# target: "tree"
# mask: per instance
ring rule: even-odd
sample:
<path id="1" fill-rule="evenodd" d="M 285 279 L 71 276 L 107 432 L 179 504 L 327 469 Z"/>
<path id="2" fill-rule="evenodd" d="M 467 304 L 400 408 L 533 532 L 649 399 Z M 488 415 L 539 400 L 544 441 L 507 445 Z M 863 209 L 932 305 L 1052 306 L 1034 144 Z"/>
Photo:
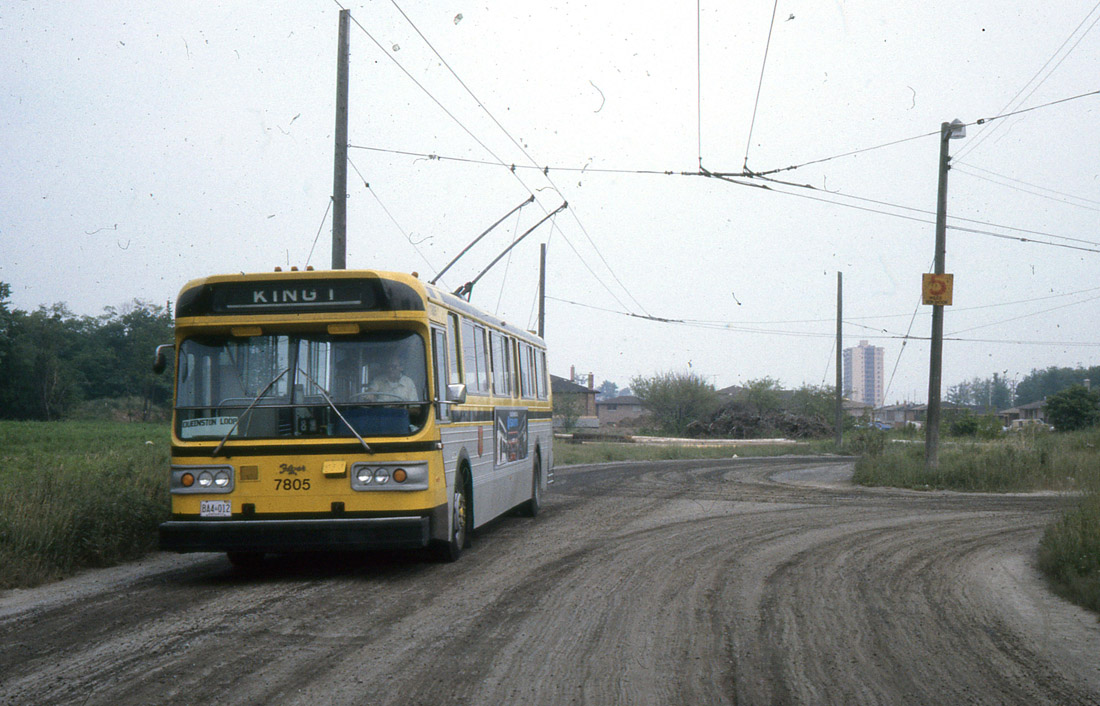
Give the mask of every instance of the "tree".
<path id="1" fill-rule="evenodd" d="M 835 415 L 836 403 L 835 386 L 815 386 L 805 384 L 792 393 L 788 406 L 789 411 L 812 418 L 818 418 L 831 423 Z"/>
<path id="2" fill-rule="evenodd" d="M 9 309 L 10 286 L 0 282 L 0 398 L 0 417 L 19 419 L 55 419 L 65 415 L 78 401 L 108 398 L 132 398 L 140 401 L 132 408 L 131 417 L 148 420 L 153 405 L 170 403 L 172 375 L 155 377 L 150 370 L 155 345 L 172 341 L 173 319 L 167 308 L 136 301 L 117 309 L 108 306 L 100 317 L 76 316 L 63 303 L 41 308 L 31 313 Z"/>
<path id="3" fill-rule="evenodd" d="M 758 413 L 762 413 L 779 410 L 782 406 L 782 402 L 780 382 L 773 378 L 768 376 L 748 381 L 743 387 L 741 399 Z"/>
<path id="4" fill-rule="evenodd" d="M 0 398 L 0 414 L 8 418 L 53 420 L 63 416 L 80 398 L 80 376 L 70 363 L 79 345 L 80 320 L 62 304 L 56 304 L 51 307 L 41 307 L 30 315 L 17 310 L 12 318 L 12 344 L 3 379 L 4 390 Z"/>
<path id="5" fill-rule="evenodd" d="M 1091 427 L 1100 421 L 1100 392 L 1090 390 L 1081 385 L 1074 385 L 1062 391 L 1049 396 L 1044 404 L 1046 420 L 1052 424 L 1057 431 L 1069 431 Z"/>
<path id="6" fill-rule="evenodd" d="M 597 387 L 597 391 L 602 398 L 612 398 L 618 395 L 618 385 L 611 381 L 605 380 Z"/>
<path id="7" fill-rule="evenodd" d="M 1042 400 L 1075 384 L 1083 384 L 1084 380 L 1088 379 L 1094 382 L 1100 380 L 1100 366 L 1093 366 L 1089 368 L 1063 368 L 1051 367 L 1044 370 L 1033 369 L 1030 374 L 1021 380 L 1016 388 L 1016 404 L 1023 405 Z"/>
<path id="8" fill-rule="evenodd" d="M 667 372 L 647 378 L 637 376 L 631 380 L 631 387 L 634 393 L 651 413 L 659 426 L 668 433 L 682 435 L 690 423 L 707 417 L 718 405 L 718 396 L 713 386 L 694 372 Z"/>
<path id="9" fill-rule="evenodd" d="M 567 392 L 553 394 L 553 416 L 561 419 L 563 428 L 567 431 L 571 432 L 575 429 L 577 421 L 584 410 L 585 405 L 582 393 Z"/>
<path id="10" fill-rule="evenodd" d="M 945 396 L 946 401 L 952 404 L 970 407 L 980 407 L 988 409 L 1005 409 L 1014 405 L 1014 393 L 1007 380 L 1001 374 L 995 373 L 989 378 L 974 378 L 949 387 Z"/>

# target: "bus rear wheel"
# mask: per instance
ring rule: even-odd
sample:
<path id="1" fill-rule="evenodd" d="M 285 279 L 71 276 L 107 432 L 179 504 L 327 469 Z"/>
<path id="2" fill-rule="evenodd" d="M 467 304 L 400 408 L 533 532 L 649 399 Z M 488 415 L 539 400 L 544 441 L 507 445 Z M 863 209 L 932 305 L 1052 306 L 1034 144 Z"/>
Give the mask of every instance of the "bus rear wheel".
<path id="1" fill-rule="evenodd" d="M 520 505 L 519 512 L 520 516 L 533 518 L 537 516 L 541 508 L 541 461 L 540 454 L 536 453 L 534 459 L 534 463 L 532 473 L 532 486 L 530 499 Z"/>

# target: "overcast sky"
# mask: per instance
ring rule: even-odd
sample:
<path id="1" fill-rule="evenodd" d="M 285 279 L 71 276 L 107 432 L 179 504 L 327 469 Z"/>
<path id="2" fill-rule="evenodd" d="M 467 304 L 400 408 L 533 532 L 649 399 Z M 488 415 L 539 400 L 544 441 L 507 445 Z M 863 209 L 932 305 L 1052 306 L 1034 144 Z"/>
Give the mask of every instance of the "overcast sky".
<path id="1" fill-rule="evenodd" d="M 1095 0 L 884 3 L 871 0 L 593 3 L 513 0 L 460 1 L 352 2 L 348 267 L 418 272 L 427 280 L 489 225 L 534 193 L 538 201 L 507 220 L 443 278 L 450 290 L 472 278 L 515 237 L 566 200 L 570 208 L 537 230 L 477 284 L 472 302 L 526 328 L 535 328 L 539 243 L 548 243 L 547 335 L 553 373 L 567 375 L 570 367 L 625 386 L 634 375 L 691 370 L 722 387 L 770 375 L 786 386 L 833 384 L 837 271 L 844 274 L 844 347 L 866 340 L 885 349 L 887 402 L 926 400 L 931 307 L 919 306 L 921 274 L 932 268 L 940 123 L 958 119 L 968 124 L 966 138 L 951 141 L 947 270 L 955 275 L 954 303 L 945 316 L 944 386 L 996 372 L 1018 380 L 1035 368 L 1100 364 L 1100 94 L 1074 98 L 1100 89 L 1100 5 Z M 134 299 L 164 304 L 190 279 L 216 273 L 329 264 L 338 5 L 332 2 L 250 3 L 1 2 L 0 10 L 0 280 L 12 285 L 12 305 L 25 311 L 58 302 L 91 316 Z M 697 175 L 700 171 L 737 173 L 806 165 L 769 175 L 798 187 L 740 178 L 738 184 Z"/>

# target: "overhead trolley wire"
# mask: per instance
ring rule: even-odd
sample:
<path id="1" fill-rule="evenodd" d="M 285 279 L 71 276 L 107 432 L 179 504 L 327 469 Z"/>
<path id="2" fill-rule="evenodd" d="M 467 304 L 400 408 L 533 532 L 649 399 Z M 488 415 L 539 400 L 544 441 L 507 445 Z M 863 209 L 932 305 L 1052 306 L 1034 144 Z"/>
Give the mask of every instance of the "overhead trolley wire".
<path id="1" fill-rule="evenodd" d="M 418 245 L 400 224 L 389 210 L 358 168 L 349 158 L 348 163 L 360 178 L 367 192 L 371 194 L 390 220 L 418 255 L 431 270 L 435 271 L 436 267 L 432 264 L 425 254 L 421 251 Z"/>
<path id="2" fill-rule="evenodd" d="M 1057 200 L 1055 196 L 1059 196 L 1070 199 L 1100 206 L 1100 200 L 1092 199 L 1060 191 L 1011 177 L 968 163 L 960 163 L 952 160 L 951 168 L 960 172 L 976 178 L 982 179 L 1011 188 L 1017 188 L 1007 184 L 1002 184 L 991 177 L 995 177 L 1040 191 L 1055 195 L 1051 196 L 1023 189 L 1021 191 L 1045 198 Z M 1066 204 L 1085 208 L 1091 208 L 1085 205 L 1062 200 Z M 987 177 L 972 173 L 967 170 L 974 170 L 991 176 Z"/>
<path id="3" fill-rule="evenodd" d="M 696 9 L 697 17 L 696 37 L 697 71 L 697 134 L 698 164 L 700 169 L 702 169 L 702 92 L 701 69 L 701 0 L 697 0 L 697 5 Z"/>
<path id="4" fill-rule="evenodd" d="M 776 173 L 793 170 L 812 165 L 876 150 L 920 139 L 940 135 L 940 130 L 934 131 L 892 141 L 870 147 L 858 149 L 781 168 L 759 171 L 736 173 L 715 173 L 714 176 L 742 176 L 747 177 L 751 176 L 760 177 Z"/>
<path id="5" fill-rule="evenodd" d="M 935 222 L 930 220 L 834 200 L 808 194 L 782 190 L 775 188 L 769 184 L 754 183 L 739 180 L 732 177 L 714 173 L 705 175 L 737 185 L 758 188 L 778 193 L 863 211 L 927 224 Z M 1089 248 L 1062 243 L 1051 242 L 979 229 L 947 224 L 948 229 L 1021 242 L 1100 254 L 1100 248 Z M 843 197 L 883 204 L 896 208 L 907 210 L 920 210 L 904 206 L 859 197 L 837 194 Z M 773 180 L 764 180 L 777 184 L 821 192 L 817 187 Z M 1086 241 L 1048 234 L 1043 236 L 1094 244 L 1092 241 Z"/>
<path id="6" fill-rule="evenodd" d="M 390 53 L 383 46 L 356 18 L 349 13 L 351 20 L 376 46 L 386 56 L 426 95 L 472 139 L 496 160 L 498 164 L 505 165 L 504 161 L 490 148 L 482 141 L 460 120 L 449 110 Z M 333 1 L 343 9 L 338 0 Z M 524 185 L 526 190 L 531 194 L 531 190 Z"/>
<path id="7" fill-rule="evenodd" d="M 531 156 L 523 146 L 500 122 L 462 79 L 397 3 L 396 0 L 390 0 L 393 5 L 441 62 L 467 93 L 512 143 L 533 165 L 537 165 L 537 161 Z M 622 288 L 623 292 L 641 308 L 646 309 L 625 286 L 604 256 L 580 220 L 574 209 L 569 209 L 570 213 L 593 249 L 618 285 Z M 562 191 L 549 176 L 548 172 L 544 170 L 543 175 L 557 193 L 564 198 Z M 555 219 L 553 227 L 557 227 Z M 539 206 L 545 211 L 540 202 Z"/>
<path id="8" fill-rule="evenodd" d="M 1002 113 L 1015 105 L 1021 105 L 1046 81 L 1077 46 L 1100 19 L 1100 16 L 1084 31 L 1074 44 L 1051 69 L 1043 79 L 1039 80 L 1027 95 L 1020 99 L 1021 94 L 1043 73 L 1054 59 L 1085 24 L 1092 15 L 1100 6 L 1099 1 L 1088 13 L 1040 68 L 1008 102 L 1001 110 Z M 989 129 L 983 129 L 973 142 L 964 146 L 956 157 L 960 158 L 975 149 L 997 129 L 999 125 Z M 1000 117 L 1007 117 L 1018 113 L 1011 113 Z M 978 124 L 988 123 L 988 119 Z"/>
<path id="9" fill-rule="evenodd" d="M 314 239 L 305 264 L 308 267 L 317 242 L 326 222 L 333 203 L 333 198 L 330 195 L 327 206 L 320 225 Z"/>
<path id="10" fill-rule="evenodd" d="M 825 193 L 845 198 L 927 215 L 935 216 L 935 212 L 927 209 L 923 209 L 890 202 L 820 189 L 810 184 L 804 184 L 765 177 L 757 177 L 764 181 L 802 189 Z M 1100 247 L 1100 242 L 1066 236 L 1062 236 L 1046 232 L 1016 227 L 960 216 L 948 216 L 949 220 L 976 224 L 1050 238 Z M 948 229 L 965 230 L 958 226 L 948 224 Z M 1049 245 L 1058 245 L 1053 242 Z"/>
<path id="11" fill-rule="evenodd" d="M 890 202 L 820 189 L 811 185 L 769 178 L 765 175 L 797 168 L 798 166 L 764 172 L 754 172 L 749 174 L 702 171 L 698 172 L 650 169 L 611 169 L 512 165 L 510 169 L 537 169 L 546 173 L 553 171 L 563 171 L 622 174 L 669 176 L 709 177 L 741 186 L 752 187 L 829 204 L 926 224 L 935 224 L 932 220 L 842 202 L 835 199 L 809 195 L 775 188 L 773 184 L 812 191 L 855 201 L 860 201 L 890 208 L 929 215 L 935 215 L 932 211 Z M 957 216 L 949 216 L 950 221 L 965 222 L 1050 238 L 1100 247 L 1100 242 L 1027 229 Z M 435 160 L 453 160 L 480 164 L 486 166 L 501 167 L 500 163 L 464 158 L 448 157 L 434 154 L 387 149 L 352 144 L 349 148 L 368 150 Z M 947 228 L 1033 244 L 1061 247 L 1088 252 L 1100 252 L 1091 248 L 1083 248 L 978 229 L 972 229 L 950 224 Z M 910 140 L 937 134 L 938 132 L 905 139 Z M 759 179 L 765 184 L 737 179 Z"/>
<path id="12" fill-rule="evenodd" d="M 542 165 L 504 164 L 487 160 L 442 155 L 434 153 L 428 153 L 384 148 L 353 144 L 349 144 L 349 148 L 413 157 L 433 161 L 451 161 L 493 167 L 502 167 L 512 170 L 532 170 L 543 172 L 545 176 L 550 172 L 593 173 L 639 175 L 690 176 L 699 176 L 700 172 L 669 170 L 584 167 L 573 167 Z"/>
<path id="13" fill-rule="evenodd" d="M 795 170 L 805 167 L 881 149 L 921 139 L 940 135 L 941 131 L 937 130 L 864 148 L 857 149 L 784 167 L 758 171 L 745 169 L 740 172 L 712 172 L 712 176 L 755 177 L 762 177 L 782 172 Z M 966 124 L 966 126 L 981 125 L 997 120 L 1098 94 L 1100 90 L 1084 93 L 1066 98 L 1056 100 L 1037 106 L 1009 113 L 1000 114 L 986 118 L 982 118 Z M 952 158 L 953 164 L 962 157 L 966 148 Z"/>
<path id="14" fill-rule="evenodd" d="M 954 335 L 979 329 L 986 328 L 1043 314 L 1099 300 L 1100 295 L 1079 301 L 1071 302 L 1039 311 L 1033 312 L 1002 320 L 983 324 L 955 331 L 947 335 Z"/>
<path id="15" fill-rule="evenodd" d="M 748 161 L 753 131 L 757 114 L 767 60 L 774 28 L 776 14 L 779 0 L 775 0 L 773 8 L 765 50 L 763 59 L 761 63 L 761 68 L 751 121 L 747 137 L 743 169 L 748 172 Z"/>

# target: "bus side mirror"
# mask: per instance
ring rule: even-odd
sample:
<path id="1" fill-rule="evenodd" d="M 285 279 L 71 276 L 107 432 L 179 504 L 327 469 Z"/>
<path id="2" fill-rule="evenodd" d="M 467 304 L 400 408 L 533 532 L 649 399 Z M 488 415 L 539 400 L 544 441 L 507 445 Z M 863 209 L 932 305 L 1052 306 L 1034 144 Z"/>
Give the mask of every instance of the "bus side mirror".
<path id="1" fill-rule="evenodd" d="M 174 348 L 173 344 L 164 344 L 157 346 L 155 352 L 155 359 L 152 369 L 155 374 L 162 374 L 167 366 L 167 357 L 166 350 L 170 350 Z"/>
<path id="2" fill-rule="evenodd" d="M 462 404 L 466 402 L 467 392 L 466 384 L 451 384 L 447 386 L 447 401 L 453 403 Z"/>

